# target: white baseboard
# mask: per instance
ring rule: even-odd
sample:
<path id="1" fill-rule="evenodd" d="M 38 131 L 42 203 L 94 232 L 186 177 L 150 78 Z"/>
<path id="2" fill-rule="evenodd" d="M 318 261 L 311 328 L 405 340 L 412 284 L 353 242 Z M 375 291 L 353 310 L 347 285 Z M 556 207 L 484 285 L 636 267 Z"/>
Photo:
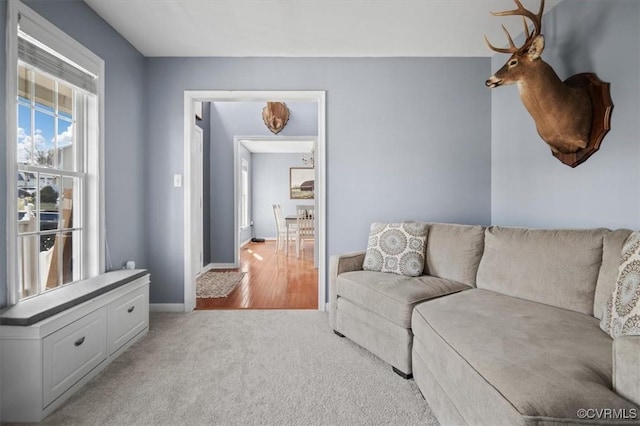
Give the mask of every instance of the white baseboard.
<path id="1" fill-rule="evenodd" d="M 233 263 L 215 263 L 207 265 L 207 270 L 212 269 L 231 269 L 238 268 L 239 266 Z"/>
<path id="2" fill-rule="evenodd" d="M 149 312 L 185 312 L 184 304 L 180 303 L 151 303 L 149 306 Z"/>
<path id="3" fill-rule="evenodd" d="M 240 246 L 241 248 L 245 246 L 251 242 L 251 239 L 247 239 L 246 241 L 240 243 Z"/>

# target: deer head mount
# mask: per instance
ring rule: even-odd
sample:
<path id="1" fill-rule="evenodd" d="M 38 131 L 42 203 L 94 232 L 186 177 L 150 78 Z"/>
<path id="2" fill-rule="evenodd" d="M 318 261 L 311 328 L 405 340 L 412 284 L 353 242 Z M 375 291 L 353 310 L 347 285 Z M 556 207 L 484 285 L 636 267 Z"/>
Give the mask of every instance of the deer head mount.
<path id="1" fill-rule="evenodd" d="M 554 156 L 564 163 L 573 167 L 583 162 L 598 149 L 602 140 L 610 127 L 610 114 L 613 106 L 609 94 L 609 84 L 601 82 L 594 74 L 586 73 L 573 76 L 562 82 L 550 65 L 541 59 L 545 41 L 541 31 L 542 17 L 545 1 L 541 0 L 538 13 L 534 13 L 524 8 L 520 0 L 514 0 L 517 9 L 490 13 L 495 16 L 521 16 L 524 24 L 525 43 L 520 47 L 516 46 L 508 30 L 502 25 L 509 43 L 508 48 L 498 48 L 492 45 L 485 36 L 485 41 L 491 50 L 511 55 L 505 64 L 485 82 L 487 87 L 493 88 L 509 84 L 517 84 L 523 104 L 534 120 L 538 134 L 549 145 Z M 527 19 L 534 25 L 531 33 Z"/>
<path id="2" fill-rule="evenodd" d="M 285 127 L 289 119 L 289 110 L 284 102 L 267 102 L 267 105 L 263 108 L 262 117 L 265 124 L 272 133 L 277 134 Z"/>

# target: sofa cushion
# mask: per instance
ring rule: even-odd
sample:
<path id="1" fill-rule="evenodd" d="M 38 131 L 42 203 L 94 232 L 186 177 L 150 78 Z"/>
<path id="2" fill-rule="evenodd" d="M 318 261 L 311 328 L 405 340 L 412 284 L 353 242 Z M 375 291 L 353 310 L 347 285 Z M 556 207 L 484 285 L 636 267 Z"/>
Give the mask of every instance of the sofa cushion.
<path id="1" fill-rule="evenodd" d="M 423 273 L 425 261 L 425 249 L 428 230 L 428 226 L 424 223 L 410 222 L 402 223 L 373 223 L 370 228 L 367 250 L 362 269 L 369 271 L 388 272 L 409 276 L 418 276 Z"/>
<path id="2" fill-rule="evenodd" d="M 622 262 L 619 267 L 619 272 L 614 289 L 607 303 L 599 326 L 612 337 L 616 338 L 622 335 L 640 335 L 640 230 L 631 234 L 624 243 L 621 258 Z"/>
<path id="3" fill-rule="evenodd" d="M 338 298 L 342 297 L 367 310 L 372 311 L 398 326 L 409 329 L 412 310 L 415 305 L 420 302 L 456 292 L 470 288 L 466 284 L 430 276 L 408 277 L 389 273 L 368 271 L 353 271 L 339 275 L 336 281 Z"/>
<path id="4" fill-rule="evenodd" d="M 414 334 L 414 348 L 424 352 L 421 357 L 432 373 L 437 374 L 440 383 L 468 423 L 486 423 L 488 418 L 512 418 L 512 409 L 529 418 L 547 419 L 550 423 L 555 419 L 579 420 L 577 413 L 580 408 L 632 409 L 636 407 L 612 391 L 612 339 L 599 329 L 598 320 L 590 316 L 481 289 L 473 289 L 421 304 L 414 309 L 412 325 Z M 486 414 L 493 417 L 478 417 Z"/>
<path id="5" fill-rule="evenodd" d="M 602 259 L 603 239 L 608 230 L 602 228 L 585 230 L 549 230 L 491 227 L 486 229 L 484 251 L 477 274 L 477 287 L 586 314 L 593 315 L 593 309 L 596 283 Z"/>
<path id="6" fill-rule="evenodd" d="M 603 242 L 603 250 L 602 263 L 599 272 L 596 287 L 594 303 L 594 316 L 600 319 L 608 299 L 611 295 L 616 284 L 619 266 L 622 260 L 622 248 L 625 241 L 632 231 L 628 229 L 618 229 L 605 234 Z"/>
<path id="7" fill-rule="evenodd" d="M 460 282 L 475 287 L 478 265 L 482 256 L 484 244 L 484 227 L 478 226 L 438 223 L 430 223 L 426 254 L 426 263 L 425 274 Z"/>

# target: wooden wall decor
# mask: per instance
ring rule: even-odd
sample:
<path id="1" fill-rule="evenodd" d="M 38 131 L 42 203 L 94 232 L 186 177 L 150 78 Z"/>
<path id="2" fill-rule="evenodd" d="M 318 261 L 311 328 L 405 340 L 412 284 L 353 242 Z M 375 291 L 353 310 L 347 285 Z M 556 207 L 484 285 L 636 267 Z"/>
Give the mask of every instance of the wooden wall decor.
<path id="1" fill-rule="evenodd" d="M 494 51 L 511 55 L 507 62 L 485 82 L 487 87 L 493 88 L 509 84 L 517 84 L 522 102 L 534 120 L 538 134 L 550 147 L 553 155 L 564 164 L 575 167 L 585 161 L 598 150 L 604 137 L 610 128 L 611 113 L 613 108 L 608 83 L 603 82 L 593 73 L 577 74 L 562 82 L 551 67 L 540 58 L 544 47 L 544 36 L 540 33 L 545 1 L 541 0 L 539 11 L 535 14 L 523 7 L 520 0 L 514 0 L 517 9 L 491 13 L 495 16 L 522 16 L 526 40 L 520 48 L 516 46 L 506 27 L 502 26 L 509 43 L 509 48 L 496 48 L 485 38 L 487 45 Z M 531 33 L 527 19 L 533 23 L 534 29 Z"/>
<path id="2" fill-rule="evenodd" d="M 585 87 L 589 92 L 593 109 L 593 115 L 592 124 L 589 141 L 586 147 L 575 152 L 576 153 L 565 154 L 558 152 L 553 152 L 554 156 L 563 163 L 573 168 L 584 162 L 594 153 L 598 150 L 603 139 L 610 129 L 611 116 L 613 105 L 610 95 L 609 84 L 600 80 L 594 73 L 582 73 L 572 76 L 563 82 L 572 87 Z"/>
<path id="3" fill-rule="evenodd" d="M 262 117 L 265 124 L 273 134 L 278 134 L 285 127 L 289 119 L 289 110 L 284 102 L 267 102 L 267 105 L 263 108 Z"/>

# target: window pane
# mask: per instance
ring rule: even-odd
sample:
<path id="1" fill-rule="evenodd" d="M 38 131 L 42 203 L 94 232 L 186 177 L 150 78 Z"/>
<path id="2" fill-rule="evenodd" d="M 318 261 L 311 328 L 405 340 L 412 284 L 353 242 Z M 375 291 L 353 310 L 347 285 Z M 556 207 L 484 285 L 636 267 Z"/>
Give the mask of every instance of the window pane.
<path id="1" fill-rule="evenodd" d="M 34 164 L 36 165 L 53 167 L 54 163 L 55 151 L 54 144 L 55 120 L 54 116 L 40 111 L 36 110 L 35 115 L 35 133 L 34 137 L 35 143 L 35 153 Z"/>
<path id="2" fill-rule="evenodd" d="M 58 150 L 58 168 L 63 170 L 72 171 L 76 171 L 75 154 L 75 149 L 73 133 L 73 126 L 72 122 L 59 118 L 58 119 L 58 133 L 56 137 Z"/>
<path id="3" fill-rule="evenodd" d="M 17 143 L 17 161 L 21 164 L 30 164 L 32 157 L 32 146 L 31 123 L 31 108 L 22 104 L 18 104 L 18 120 Z"/>
<path id="4" fill-rule="evenodd" d="M 32 85 L 33 73 L 28 69 L 23 66 L 19 65 L 18 68 L 18 95 L 20 100 L 29 102 L 33 100 Z"/>
<path id="5" fill-rule="evenodd" d="M 81 244 L 81 231 L 74 231 L 72 232 L 64 232 L 62 235 L 63 244 L 62 245 L 62 283 L 65 284 L 75 281 L 80 280 L 79 256 Z"/>
<path id="6" fill-rule="evenodd" d="M 61 234 L 48 234 L 40 236 L 39 258 L 40 270 L 40 280 L 44 289 L 51 289 L 59 286 L 60 282 L 59 275 L 59 265 L 60 249 L 55 247 L 62 243 Z"/>
<path id="7" fill-rule="evenodd" d="M 38 294 L 38 262 L 37 262 L 39 251 L 38 236 L 18 237 L 18 268 L 21 296 L 26 297 Z"/>
<path id="8" fill-rule="evenodd" d="M 41 174 L 39 176 L 39 190 L 37 195 L 39 199 L 40 217 L 40 230 L 43 231 L 54 230 L 59 229 L 59 185 L 60 177 L 55 175 Z"/>
<path id="9" fill-rule="evenodd" d="M 80 220 L 79 214 L 73 211 L 74 203 L 78 205 L 80 204 L 79 200 L 80 194 L 80 178 L 63 177 L 63 186 L 62 193 L 59 199 L 59 210 L 62 215 L 62 228 L 65 229 L 82 226 Z"/>
<path id="10" fill-rule="evenodd" d="M 17 217 L 18 223 L 18 233 L 21 234 L 35 232 L 38 230 L 37 223 L 37 218 L 36 218 L 34 205 L 31 197 L 24 197 L 18 199 Z M 23 190 L 19 188 L 19 193 Z"/>
<path id="11" fill-rule="evenodd" d="M 54 100 L 54 93 L 55 84 L 53 80 L 39 73 L 36 73 L 35 80 L 35 96 L 36 106 L 41 107 L 49 111 L 53 112 L 55 107 Z"/>
<path id="12" fill-rule="evenodd" d="M 58 83 L 58 114 L 64 117 L 71 119 L 73 116 L 73 89 L 70 87 L 62 83 Z"/>

